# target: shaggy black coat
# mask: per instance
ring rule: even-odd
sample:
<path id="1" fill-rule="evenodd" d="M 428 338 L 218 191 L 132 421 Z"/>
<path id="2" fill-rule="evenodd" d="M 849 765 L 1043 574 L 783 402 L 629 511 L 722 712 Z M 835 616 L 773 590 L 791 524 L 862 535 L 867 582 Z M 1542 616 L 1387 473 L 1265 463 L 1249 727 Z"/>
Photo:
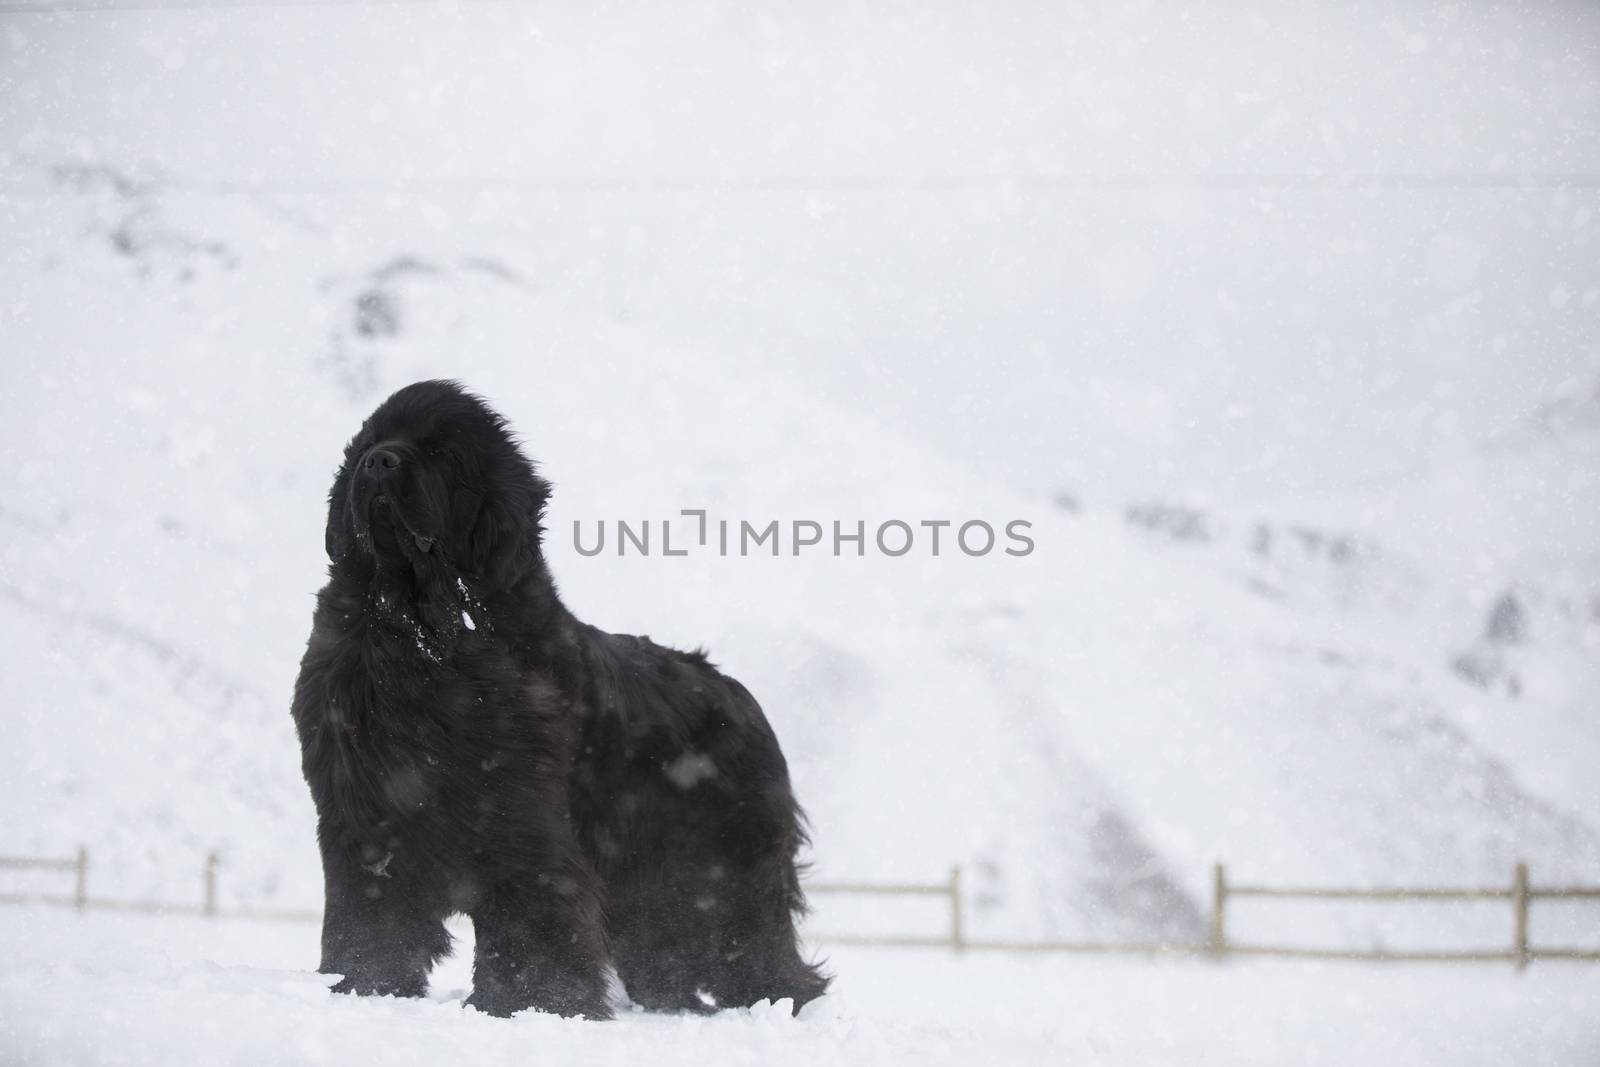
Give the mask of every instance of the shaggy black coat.
<path id="1" fill-rule="evenodd" d="M 794 859 L 806 836 L 778 743 L 754 697 L 704 658 L 580 624 L 560 602 L 541 550 L 542 514 L 549 491 L 497 414 L 453 383 L 433 381 L 405 387 L 379 406 L 350 443 L 331 490 L 326 536 L 331 578 L 320 593 L 293 700 L 305 775 L 316 805 L 326 893 L 320 970 L 340 975 L 335 992 L 421 996 L 432 964 L 450 949 L 442 921 L 453 912 L 471 915 L 476 937 L 472 1006 L 501 1016 L 531 1007 L 564 1015 L 609 1016 L 605 965 L 612 963 L 633 1002 L 650 1009 L 698 1011 L 790 996 L 797 1007 L 822 994 L 828 981 L 797 950 L 794 918 L 805 908 Z"/>

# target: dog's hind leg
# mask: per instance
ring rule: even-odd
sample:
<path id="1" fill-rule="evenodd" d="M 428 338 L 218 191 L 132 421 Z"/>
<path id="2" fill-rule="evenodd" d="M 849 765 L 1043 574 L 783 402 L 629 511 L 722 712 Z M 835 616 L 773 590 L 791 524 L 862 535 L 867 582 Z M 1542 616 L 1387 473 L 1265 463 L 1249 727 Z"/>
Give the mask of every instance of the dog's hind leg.
<path id="1" fill-rule="evenodd" d="M 796 1009 L 825 992 L 829 980 L 800 956 L 793 919 L 797 897 L 789 894 L 784 872 L 765 864 L 739 872 L 723 862 L 701 858 L 678 865 L 648 886 L 613 893 L 611 915 L 613 960 L 632 1001 L 649 1010 L 704 1012 L 790 997 Z"/>
<path id="2" fill-rule="evenodd" d="M 757 870 L 730 882 L 725 891 L 729 903 L 720 918 L 719 954 L 704 971 L 707 991 L 720 1007 L 747 1006 L 762 1000 L 792 999 L 794 1012 L 826 991 L 829 979 L 801 957 L 794 921 L 798 896 L 789 893 L 779 872 Z"/>

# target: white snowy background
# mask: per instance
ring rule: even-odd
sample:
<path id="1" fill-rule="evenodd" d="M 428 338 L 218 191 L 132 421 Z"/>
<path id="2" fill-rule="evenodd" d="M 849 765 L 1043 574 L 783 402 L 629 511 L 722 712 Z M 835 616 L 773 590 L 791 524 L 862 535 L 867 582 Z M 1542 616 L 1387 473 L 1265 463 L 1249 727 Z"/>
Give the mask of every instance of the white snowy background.
<path id="1" fill-rule="evenodd" d="M 325 491 L 346 438 L 387 392 L 419 377 L 458 377 L 507 414 L 555 487 L 548 552 L 565 597 L 588 622 L 710 652 L 759 695 L 782 738 L 814 829 L 814 878 L 932 882 L 963 866 L 975 936 L 1190 941 L 1204 938 L 1211 863 L 1257 883 L 1505 885 L 1520 858 L 1539 883 L 1600 883 L 1600 15 L 1590 4 L 1405 4 L 1359 12 L 1321 5 L 746 5 L 320 4 L 38 13 L 0 2 L 0 724 L 0 855 L 62 855 L 89 846 L 93 895 L 194 901 L 204 854 L 219 851 L 225 908 L 316 908 L 321 880 L 287 701 L 321 574 Z M 5 908 L 0 914 L 0 1061 L 319 1062 L 380 1042 L 419 1062 L 544 1048 L 564 1057 L 896 1062 L 1600 1062 L 1600 967 L 1445 968 L 834 953 L 839 991 L 792 1022 L 777 1013 L 586 1025 L 461 1014 L 466 962 L 452 961 L 428 1005 L 327 1002 L 315 977 L 315 929 Z M 697 506 L 734 521 L 1031 520 L 1032 555 L 580 557 L 571 525 L 667 518 Z M 1505 947 L 1509 908 L 1242 903 L 1230 917 L 1239 938 L 1346 948 Z M 857 909 L 820 897 L 812 929 L 939 933 L 938 906 Z M 1537 905 L 1535 941 L 1600 948 L 1600 905 Z M 3 872 L 1 891 L 60 890 L 60 878 Z"/>

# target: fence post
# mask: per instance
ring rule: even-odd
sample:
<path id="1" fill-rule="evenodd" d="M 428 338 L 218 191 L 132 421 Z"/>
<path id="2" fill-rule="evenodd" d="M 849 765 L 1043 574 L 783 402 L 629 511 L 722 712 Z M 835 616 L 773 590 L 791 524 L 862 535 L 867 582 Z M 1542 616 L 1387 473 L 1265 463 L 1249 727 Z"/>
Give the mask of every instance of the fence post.
<path id="1" fill-rule="evenodd" d="M 1515 914 L 1513 955 L 1516 968 L 1521 971 L 1526 968 L 1530 960 L 1529 937 L 1529 906 L 1530 894 L 1528 865 L 1524 862 L 1517 862 L 1515 869 L 1513 892 L 1513 902 Z"/>
<path id="2" fill-rule="evenodd" d="M 965 945 L 963 926 L 963 913 L 961 889 L 961 868 L 957 866 L 951 868 L 948 891 L 950 900 L 950 941 L 953 949 L 959 953 L 964 951 Z"/>
<path id="3" fill-rule="evenodd" d="M 1215 957 L 1220 958 L 1226 954 L 1227 949 L 1225 913 L 1227 894 L 1227 884 L 1224 864 L 1216 863 L 1214 868 L 1211 921 L 1207 950 Z"/>
<path id="4" fill-rule="evenodd" d="M 75 873 L 74 907 L 81 912 L 87 908 L 87 893 L 88 851 L 85 846 L 79 845 L 76 856 Z"/>
<path id="5" fill-rule="evenodd" d="M 207 854 L 204 870 L 204 899 L 203 910 L 205 915 L 213 917 L 217 914 L 217 881 L 216 874 L 219 861 L 219 855 L 213 851 Z"/>

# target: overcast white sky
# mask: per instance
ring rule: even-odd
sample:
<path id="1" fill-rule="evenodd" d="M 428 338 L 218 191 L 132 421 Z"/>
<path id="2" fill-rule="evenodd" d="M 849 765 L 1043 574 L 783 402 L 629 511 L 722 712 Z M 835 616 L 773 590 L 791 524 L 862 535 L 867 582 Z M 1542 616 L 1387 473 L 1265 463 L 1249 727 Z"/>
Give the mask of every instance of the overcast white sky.
<path id="1" fill-rule="evenodd" d="M 428 217 L 467 248 L 490 244 L 552 286 L 591 296 L 608 312 L 692 343 L 729 347 L 1021 484 L 1209 494 L 1282 494 L 1376 478 L 1477 438 L 1521 414 L 1562 381 L 1600 376 L 1600 7 L 1592 4 L 1203 5 L 1103 4 L 538 5 L 469 3 L 256 7 L 130 13 L 0 14 L 0 148 L 19 160 L 3 187 L 36 196 L 34 164 L 71 156 L 272 190 L 384 254 L 395 217 Z"/>

